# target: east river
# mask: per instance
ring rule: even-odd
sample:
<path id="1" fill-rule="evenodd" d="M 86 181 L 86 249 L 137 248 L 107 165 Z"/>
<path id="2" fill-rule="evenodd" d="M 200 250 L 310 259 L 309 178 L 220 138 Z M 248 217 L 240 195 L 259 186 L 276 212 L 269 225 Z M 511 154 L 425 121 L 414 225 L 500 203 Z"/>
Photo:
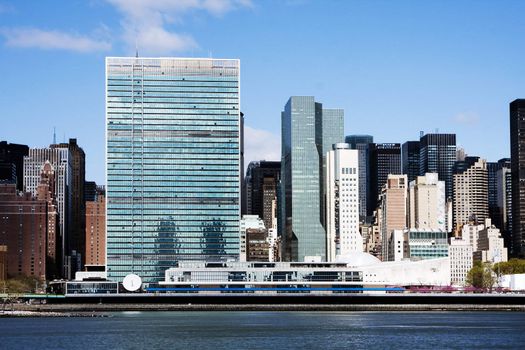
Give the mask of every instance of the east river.
<path id="1" fill-rule="evenodd" d="M 213 312 L 120 312 L 108 313 L 109 317 L 40 317 L 0 318 L 0 349 L 186 349 L 190 350 L 211 349 L 261 349 L 270 350 L 293 349 L 525 349 L 525 313 L 517 312 Z"/>

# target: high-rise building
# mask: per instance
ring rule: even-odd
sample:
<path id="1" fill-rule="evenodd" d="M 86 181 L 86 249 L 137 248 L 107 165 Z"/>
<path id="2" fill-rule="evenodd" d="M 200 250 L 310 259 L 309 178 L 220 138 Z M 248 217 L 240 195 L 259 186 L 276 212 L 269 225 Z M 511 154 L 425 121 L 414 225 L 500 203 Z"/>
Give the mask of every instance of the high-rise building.
<path id="1" fill-rule="evenodd" d="M 23 191 L 23 162 L 24 156 L 27 156 L 30 148 L 26 145 L 7 143 L 7 141 L 0 141 L 0 180 L 15 180 L 17 189 L 19 191 Z"/>
<path id="2" fill-rule="evenodd" d="M 5 245 L 0 245 L 0 282 L 6 281 L 7 277 L 7 246 Z"/>
<path id="3" fill-rule="evenodd" d="M 467 156 L 464 161 L 459 161 L 455 163 L 454 168 L 453 183 L 454 187 L 454 227 L 457 228 L 470 221 L 481 223 L 488 217 L 488 188 L 487 184 L 488 180 L 486 161 L 477 157 Z"/>
<path id="4" fill-rule="evenodd" d="M 388 175 L 387 180 L 382 189 L 380 200 L 380 212 L 381 214 L 379 226 L 380 225 L 382 248 L 382 256 L 384 260 L 388 259 L 389 248 L 388 244 L 391 235 L 394 230 L 402 230 L 407 228 L 407 200 L 408 192 L 407 175 Z"/>
<path id="5" fill-rule="evenodd" d="M 322 153 L 323 150 L 329 150 L 332 144 L 341 142 L 343 138 L 342 110 L 326 110 L 310 96 L 294 96 L 289 99 L 282 113 L 282 146 L 281 177 L 281 226 L 284 248 L 284 260 L 302 261 L 307 257 L 317 256 L 325 260 L 326 246 L 325 231 L 323 226 L 324 190 L 323 175 L 321 173 L 325 166 L 325 157 Z"/>
<path id="6" fill-rule="evenodd" d="M 254 161 L 249 164 L 244 181 L 246 194 L 247 215 L 257 215 L 264 220 L 265 224 L 268 228 L 272 226 L 272 214 L 271 210 L 272 200 L 276 200 L 278 187 L 280 182 L 281 171 L 280 167 L 281 161 Z"/>
<path id="7" fill-rule="evenodd" d="M 367 206 L 368 216 L 373 215 L 374 210 L 377 208 L 379 196 L 383 187 L 387 181 L 388 175 L 397 175 L 401 174 L 401 149 L 399 143 L 387 143 L 377 144 L 370 144 L 369 155 L 370 172 L 368 173 L 369 193 L 368 191 Z"/>
<path id="8" fill-rule="evenodd" d="M 105 190 L 104 186 L 97 186 L 95 197 L 93 200 L 86 201 L 86 224 L 85 239 L 86 243 L 85 260 L 85 265 L 105 265 L 106 245 L 106 232 L 105 228 L 106 222 L 106 210 Z"/>
<path id="9" fill-rule="evenodd" d="M 74 277 L 75 271 L 81 271 L 85 258 L 83 255 L 85 251 L 85 200 L 84 195 L 85 173 L 85 154 L 83 150 L 78 144 L 77 139 L 71 138 L 68 143 L 63 143 L 51 145 L 51 149 L 69 149 L 71 168 L 71 186 L 69 189 L 71 201 L 70 206 L 69 226 L 68 230 L 68 248 L 66 253 L 70 260 L 70 264 L 69 278 Z"/>
<path id="10" fill-rule="evenodd" d="M 525 99 L 518 99 L 510 103 L 510 134 L 511 156 L 512 199 L 512 217 L 511 256 L 525 256 Z"/>
<path id="11" fill-rule="evenodd" d="M 511 169 L 510 158 L 503 158 L 498 161 L 498 169 L 496 173 L 496 184 L 497 198 L 498 216 L 497 220 L 493 220 L 496 227 L 501 228 L 505 241 L 507 247 L 511 247 L 510 236 L 512 229 L 512 190 Z"/>
<path id="12" fill-rule="evenodd" d="M 420 141 L 406 141 L 402 146 L 402 157 L 401 155 L 402 163 L 402 173 L 407 175 L 408 180 L 409 184 L 416 179 L 416 177 L 420 175 Z"/>
<path id="13" fill-rule="evenodd" d="M 37 189 L 40 184 L 42 172 L 46 163 L 50 164 L 55 177 L 54 182 L 54 196 L 55 194 L 58 213 L 58 232 L 57 243 L 60 254 L 61 275 L 66 278 L 71 278 L 70 253 L 69 236 L 71 221 L 72 189 L 72 175 L 71 154 L 68 148 L 42 148 L 40 149 L 29 149 L 29 154 L 24 159 L 24 192 L 29 192 L 32 196 L 36 197 L 38 193 Z"/>
<path id="14" fill-rule="evenodd" d="M 498 209 L 497 198 L 497 180 L 498 162 L 487 162 L 487 174 L 488 196 L 488 204 L 489 216 L 494 224 L 499 223 L 498 218 L 499 220 L 500 214 Z"/>
<path id="15" fill-rule="evenodd" d="M 147 283 L 163 279 L 165 270 L 182 260 L 221 261 L 237 259 L 239 255 L 239 244 L 241 145 L 240 87 L 239 83 L 240 61 L 234 59 L 163 58 L 127 58 L 106 58 L 106 97 L 107 177 L 106 197 L 107 205 L 107 272 L 110 279 L 121 281 L 127 274 L 136 273 Z"/>
<path id="16" fill-rule="evenodd" d="M 446 219 L 445 186 L 445 181 L 438 181 L 438 174 L 434 173 L 428 173 L 423 176 L 417 176 L 415 180 L 409 183 L 409 228 L 414 229 L 447 231 Z"/>
<path id="17" fill-rule="evenodd" d="M 369 135 L 349 135 L 345 137 L 345 143 L 350 144 L 351 149 L 358 150 L 359 164 L 359 213 L 361 222 L 369 221 L 371 220 L 366 220 L 367 216 L 367 199 L 369 188 L 368 175 L 370 171 L 369 166 L 369 148 L 371 143 L 373 143 L 373 136 Z"/>
<path id="18" fill-rule="evenodd" d="M 327 155 L 326 176 L 326 195 L 327 199 L 326 204 L 326 255 L 327 261 L 335 261 L 337 255 L 350 255 L 354 252 L 363 252 L 363 240 L 359 228 L 359 172 L 358 151 L 350 149 L 348 144 L 345 143 L 333 144 L 333 150 L 329 151 Z"/>
<path id="19" fill-rule="evenodd" d="M 426 173 L 438 173 L 439 180 L 445 181 L 447 198 L 453 198 L 453 168 L 457 158 L 456 149 L 456 134 L 435 134 L 426 134 L 420 138 L 420 175 L 424 175 Z"/>
<path id="20" fill-rule="evenodd" d="M 18 194 L 16 188 L 15 182 L 2 181 L 0 184 L 0 245 L 7 245 L 7 275 L 14 277 L 19 275 L 26 276 L 31 276 L 42 280 L 46 280 L 46 247 L 48 222 L 47 221 L 47 205 L 46 201 L 38 200 L 29 193 Z"/>
<path id="21" fill-rule="evenodd" d="M 495 263 L 500 262 L 506 262 L 508 259 L 508 250 L 504 246 L 504 240 L 501 235 L 500 230 L 492 224 L 490 218 L 485 220 L 484 228 L 478 232 L 478 238 L 477 251 L 474 252 L 474 259 L 479 261 Z"/>
<path id="22" fill-rule="evenodd" d="M 97 197 L 97 186 L 96 182 L 92 181 L 86 181 L 84 185 L 84 198 L 86 202 L 89 201 L 95 201 Z"/>

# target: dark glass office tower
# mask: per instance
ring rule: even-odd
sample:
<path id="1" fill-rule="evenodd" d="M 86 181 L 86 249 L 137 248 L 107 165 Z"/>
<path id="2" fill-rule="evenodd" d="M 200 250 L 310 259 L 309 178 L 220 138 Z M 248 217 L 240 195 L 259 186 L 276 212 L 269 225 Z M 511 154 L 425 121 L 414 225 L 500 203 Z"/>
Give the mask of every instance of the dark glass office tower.
<path id="1" fill-rule="evenodd" d="M 408 181 L 409 182 L 416 180 L 417 176 L 419 176 L 420 166 L 420 141 L 406 141 L 402 146 L 402 173 L 407 175 Z"/>
<path id="2" fill-rule="evenodd" d="M 346 143 L 350 144 L 351 149 L 355 149 L 358 150 L 358 166 L 359 172 L 358 176 L 359 184 L 359 211 L 360 221 L 363 222 L 366 220 L 367 212 L 367 197 L 369 190 L 368 175 L 369 171 L 369 148 L 371 143 L 373 143 L 373 136 L 369 135 L 349 135 L 344 138 Z"/>
<path id="3" fill-rule="evenodd" d="M 525 256 L 525 99 L 518 99 L 510 103 L 510 134 L 511 156 L 512 199 L 512 219 L 511 256 Z"/>
<path id="4" fill-rule="evenodd" d="M 491 219 L 493 224 L 497 227 L 503 230 L 501 223 L 499 220 L 500 214 L 498 209 L 497 192 L 497 180 L 498 162 L 487 162 L 488 184 L 488 196 L 489 216 Z"/>
<path id="5" fill-rule="evenodd" d="M 16 181 L 16 187 L 17 191 L 23 191 L 23 158 L 29 154 L 29 147 L 26 145 L 8 143 L 5 141 L 0 141 L 0 180 Z"/>
<path id="6" fill-rule="evenodd" d="M 453 194 L 453 169 L 456 158 L 456 134 L 426 134 L 420 138 L 420 175 L 423 175 L 428 172 L 437 173 L 440 181 L 445 181 L 446 191 L 447 198 L 452 198 Z"/>
<path id="7" fill-rule="evenodd" d="M 381 188 L 385 185 L 389 174 L 401 174 L 401 147 L 399 143 L 383 143 L 379 144 L 373 143 L 370 145 L 369 158 L 370 170 L 368 178 L 370 189 L 367 201 L 367 215 L 369 216 L 373 215 L 373 211 L 377 208 L 378 197 L 381 192 Z"/>
<path id="8" fill-rule="evenodd" d="M 246 174 L 245 181 L 247 212 L 248 215 L 258 215 L 264 222 L 267 229 L 272 228 L 271 207 L 271 203 L 272 197 L 277 197 L 277 189 L 280 183 L 281 169 L 281 161 L 254 161 L 249 164 Z"/>

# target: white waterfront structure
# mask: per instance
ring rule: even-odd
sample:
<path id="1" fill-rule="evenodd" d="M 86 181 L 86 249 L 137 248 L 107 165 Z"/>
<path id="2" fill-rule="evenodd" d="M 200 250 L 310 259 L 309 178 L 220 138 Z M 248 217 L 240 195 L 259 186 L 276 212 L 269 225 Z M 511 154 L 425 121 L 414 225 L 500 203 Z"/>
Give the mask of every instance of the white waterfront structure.
<path id="1" fill-rule="evenodd" d="M 326 213 L 327 261 L 334 261 L 337 255 L 345 255 L 363 251 L 363 240 L 359 230 L 359 168 L 358 151 L 350 149 L 350 145 L 345 143 L 333 144 L 333 149 L 327 152 L 326 171 Z"/>

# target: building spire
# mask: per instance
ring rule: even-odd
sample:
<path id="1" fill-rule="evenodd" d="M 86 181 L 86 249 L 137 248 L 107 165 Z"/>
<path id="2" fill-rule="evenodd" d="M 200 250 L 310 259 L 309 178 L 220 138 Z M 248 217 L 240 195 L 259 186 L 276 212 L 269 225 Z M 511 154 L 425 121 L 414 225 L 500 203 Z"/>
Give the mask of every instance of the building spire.
<path id="1" fill-rule="evenodd" d="M 56 127 L 54 127 L 53 130 L 53 144 L 56 144 Z"/>

